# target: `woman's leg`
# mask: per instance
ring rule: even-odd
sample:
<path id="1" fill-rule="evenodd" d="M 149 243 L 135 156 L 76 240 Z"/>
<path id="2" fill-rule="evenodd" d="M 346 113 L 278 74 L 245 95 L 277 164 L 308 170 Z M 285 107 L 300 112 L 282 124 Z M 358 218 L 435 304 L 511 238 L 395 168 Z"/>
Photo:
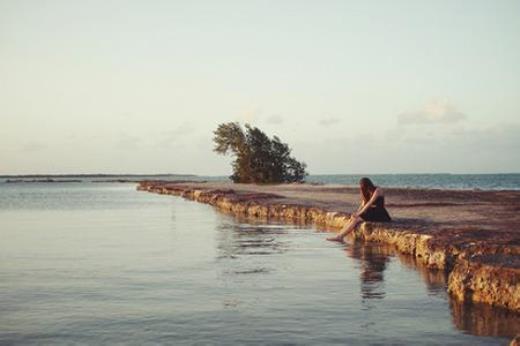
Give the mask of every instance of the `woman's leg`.
<path id="1" fill-rule="evenodd" d="M 353 231 L 356 226 L 363 220 L 361 217 L 357 216 L 355 217 L 351 217 L 349 221 L 340 232 L 339 234 L 334 237 L 330 237 L 326 240 L 343 242 L 344 237 L 352 231 Z"/>

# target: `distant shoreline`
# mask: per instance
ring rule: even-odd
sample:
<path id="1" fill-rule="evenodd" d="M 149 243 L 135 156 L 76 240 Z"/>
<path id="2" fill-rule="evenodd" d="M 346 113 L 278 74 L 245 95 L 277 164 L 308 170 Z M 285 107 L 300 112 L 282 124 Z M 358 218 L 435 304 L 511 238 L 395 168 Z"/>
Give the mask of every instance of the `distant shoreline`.
<path id="1" fill-rule="evenodd" d="M 5 180 L 4 183 L 10 184 L 25 183 L 42 183 L 46 184 L 51 183 L 137 183 L 143 180 L 165 180 L 169 181 L 176 180 L 203 180 L 192 174 L 153 174 L 149 175 L 131 174 L 53 174 L 49 175 L 35 174 L 30 174 L 28 175 L 0 175 L 0 179 Z"/>
<path id="2" fill-rule="evenodd" d="M 151 174 L 127 173 L 118 174 L 106 173 L 100 173 L 92 174 L 88 173 L 68 174 L 62 174 L 54 173 L 52 174 L 0 174 L 0 179 L 21 178 L 73 178 L 77 177 L 82 178 L 125 177 L 216 177 L 227 177 L 227 175 L 204 175 L 188 173 L 187 174 L 173 173 L 155 173 Z M 333 173 L 327 174 L 323 173 L 315 174 L 310 174 L 311 177 L 330 177 L 353 176 L 372 176 L 376 177 L 381 176 L 484 176 L 507 175 L 520 175 L 520 172 L 509 172 L 487 173 L 452 173 L 442 172 L 440 173 Z"/>
<path id="3" fill-rule="evenodd" d="M 194 174 L 11 174 L 9 175 L 0 175 L 1 180 L 2 179 L 21 178 L 19 179 L 28 178 L 36 179 L 51 178 L 99 178 L 122 177 L 198 177 Z"/>
<path id="4" fill-rule="evenodd" d="M 377 185 L 394 188 L 423 189 L 459 190 L 472 191 L 489 191 L 520 190 L 520 174 L 514 173 L 488 174 L 449 174 L 445 173 L 439 174 L 433 173 L 431 174 L 368 174 Z M 192 174 L 120 174 L 57 174 L 51 175 L 33 174 L 25 175 L 0 175 L 0 184 L 33 183 L 40 183 L 44 184 L 53 183 L 136 183 L 147 180 L 162 181 L 212 181 L 229 182 L 229 177 L 224 175 L 216 176 L 208 176 Z M 338 174 L 322 175 L 311 174 L 306 179 L 306 184 L 310 185 L 345 186 L 357 186 L 359 179 L 366 175 L 352 174 Z"/>

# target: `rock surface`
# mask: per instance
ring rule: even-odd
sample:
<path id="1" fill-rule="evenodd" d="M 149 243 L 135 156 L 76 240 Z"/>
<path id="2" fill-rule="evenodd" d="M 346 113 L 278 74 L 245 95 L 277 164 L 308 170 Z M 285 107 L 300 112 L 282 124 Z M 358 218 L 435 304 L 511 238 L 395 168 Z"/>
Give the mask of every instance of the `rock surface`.
<path id="1" fill-rule="evenodd" d="M 357 239 L 380 242 L 393 246 L 399 252 L 415 257 L 416 261 L 429 268 L 444 270 L 448 276 L 448 292 L 459 301 L 484 303 L 520 312 L 520 191 L 471 191 L 447 190 L 385 189 L 387 208 L 395 221 L 388 223 L 362 223 L 351 236 Z M 339 229 L 346 223 L 350 215 L 347 211 L 356 210 L 359 203 L 359 192 L 357 188 L 330 185 L 320 186 L 302 184 L 280 185 L 249 185 L 218 182 L 169 182 L 145 181 L 138 184 L 138 189 L 155 193 L 175 195 L 212 205 L 225 212 L 252 218 L 285 220 L 294 223 L 311 223 L 331 229 Z"/>

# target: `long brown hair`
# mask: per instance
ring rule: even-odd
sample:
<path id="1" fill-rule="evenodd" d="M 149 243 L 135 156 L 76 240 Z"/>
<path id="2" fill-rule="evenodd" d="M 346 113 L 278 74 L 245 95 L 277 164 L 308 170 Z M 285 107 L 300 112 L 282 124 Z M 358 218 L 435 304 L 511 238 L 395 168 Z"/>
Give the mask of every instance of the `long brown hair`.
<path id="1" fill-rule="evenodd" d="M 363 199 L 364 202 L 367 203 L 376 189 L 376 187 L 370 179 L 366 177 L 362 177 L 359 182 L 361 195 Z"/>

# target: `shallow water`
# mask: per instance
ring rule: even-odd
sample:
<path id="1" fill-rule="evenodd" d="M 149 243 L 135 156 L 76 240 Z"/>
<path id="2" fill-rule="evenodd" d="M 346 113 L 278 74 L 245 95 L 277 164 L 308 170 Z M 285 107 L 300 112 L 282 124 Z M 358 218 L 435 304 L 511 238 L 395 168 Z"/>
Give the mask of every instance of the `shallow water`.
<path id="1" fill-rule="evenodd" d="M 338 245 L 323 240 L 327 235 L 312 228 L 241 221 L 217 212 L 209 206 L 176 198 L 135 191 L 135 186 L 130 184 L 1 184 L 0 190 L 0 343 L 39 344 L 80 343 L 257 344 L 506 344 L 511 336 L 520 330 L 520 316 L 484 306 L 463 306 L 450 302 L 445 292 L 445 279 L 442 273 L 429 271 L 417 266 L 410 257 L 396 255 L 389 249 L 378 245 L 358 244 Z"/>

